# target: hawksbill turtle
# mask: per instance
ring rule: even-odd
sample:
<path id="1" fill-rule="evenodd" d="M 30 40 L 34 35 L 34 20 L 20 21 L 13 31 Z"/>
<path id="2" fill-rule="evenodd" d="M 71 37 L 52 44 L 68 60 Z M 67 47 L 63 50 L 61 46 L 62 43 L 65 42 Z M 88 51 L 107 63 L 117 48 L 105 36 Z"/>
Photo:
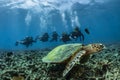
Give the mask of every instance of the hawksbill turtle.
<path id="1" fill-rule="evenodd" d="M 59 46 L 55 48 L 46 55 L 48 56 L 43 57 L 42 60 L 43 62 L 48 63 L 66 63 L 66 66 L 64 71 L 63 72 L 62 76 L 65 77 L 68 73 L 74 66 L 75 64 L 79 63 L 83 63 L 87 62 L 91 54 L 102 51 L 104 48 L 105 50 L 105 46 L 103 44 L 99 43 L 97 43 L 85 45 L 78 43 L 75 43 L 71 44 L 64 44 Z"/>

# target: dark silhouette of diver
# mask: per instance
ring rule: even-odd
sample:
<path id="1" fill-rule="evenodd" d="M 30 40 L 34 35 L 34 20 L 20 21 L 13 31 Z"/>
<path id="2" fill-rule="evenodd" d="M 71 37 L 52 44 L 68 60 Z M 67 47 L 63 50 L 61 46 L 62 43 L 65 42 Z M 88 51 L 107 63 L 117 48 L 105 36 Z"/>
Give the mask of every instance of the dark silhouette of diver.
<path id="1" fill-rule="evenodd" d="M 86 29 L 85 27 L 84 31 L 88 34 L 90 34 L 90 32 L 87 27 Z"/>
<path id="2" fill-rule="evenodd" d="M 49 38 L 49 36 L 47 32 L 43 34 L 42 37 L 38 36 L 37 35 L 36 40 L 38 39 L 43 42 L 47 42 Z"/>
<path id="3" fill-rule="evenodd" d="M 50 42 L 56 41 L 57 43 L 58 39 L 58 35 L 59 36 L 57 32 L 55 31 L 53 31 L 52 36 L 52 40 L 51 38 Z"/>
<path id="4" fill-rule="evenodd" d="M 67 41 L 71 41 L 70 36 L 70 35 L 64 32 L 63 31 L 61 38 L 61 39 L 65 44 Z"/>
<path id="5" fill-rule="evenodd" d="M 84 41 L 84 37 L 83 33 L 78 29 L 80 28 L 76 26 L 72 32 L 71 33 L 71 38 L 75 39 L 76 40 L 77 40 L 79 36 L 80 40 L 80 41 Z"/>
<path id="6" fill-rule="evenodd" d="M 27 46 L 26 47 L 32 46 L 33 42 L 37 42 L 36 41 L 32 39 L 34 38 L 30 36 L 26 36 L 23 40 L 18 41 L 17 40 L 15 44 L 17 47 L 19 43 L 20 44 Z"/>

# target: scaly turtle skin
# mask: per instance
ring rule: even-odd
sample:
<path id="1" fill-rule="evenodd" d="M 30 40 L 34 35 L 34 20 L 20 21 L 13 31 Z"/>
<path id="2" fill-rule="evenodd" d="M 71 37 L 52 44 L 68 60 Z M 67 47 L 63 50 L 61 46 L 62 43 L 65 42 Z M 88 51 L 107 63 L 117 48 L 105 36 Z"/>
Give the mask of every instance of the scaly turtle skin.
<path id="1" fill-rule="evenodd" d="M 81 62 L 79 63 L 83 63 L 85 62 L 89 59 L 90 55 L 90 54 L 94 53 L 99 52 L 105 48 L 106 47 L 102 44 L 101 43 L 91 44 L 85 46 L 81 44 L 77 43 L 73 43 L 75 44 L 69 44 L 61 45 L 55 48 L 51 51 L 49 52 L 47 56 L 43 57 L 42 61 L 48 63 L 67 63 L 65 70 L 63 72 L 63 77 L 66 76 L 69 71 L 73 68 L 75 64 Z"/>

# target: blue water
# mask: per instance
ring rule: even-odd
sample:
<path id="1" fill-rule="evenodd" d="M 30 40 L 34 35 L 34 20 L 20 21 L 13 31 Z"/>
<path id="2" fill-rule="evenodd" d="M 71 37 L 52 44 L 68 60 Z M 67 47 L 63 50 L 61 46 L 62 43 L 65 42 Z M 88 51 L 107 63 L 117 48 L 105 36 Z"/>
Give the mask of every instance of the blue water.
<path id="1" fill-rule="evenodd" d="M 118 0 L 69 0 L 59 0 L 61 1 L 53 0 L 15 0 L 1 0 L 0 3 L 0 49 L 16 50 L 17 49 L 36 49 L 48 47 L 52 47 L 56 46 L 60 44 L 65 44 L 62 42 L 45 42 L 45 43 L 38 41 L 37 43 L 33 43 L 33 45 L 27 48 L 26 47 L 22 45 L 16 46 L 14 45 L 17 40 L 21 40 L 22 39 L 26 36 L 33 36 L 34 38 L 38 35 L 42 35 L 44 32 L 48 32 L 50 36 L 52 32 L 53 31 L 57 31 L 61 36 L 62 32 L 67 32 L 69 32 L 68 33 L 72 31 L 76 25 L 80 27 L 81 30 L 85 36 L 85 40 L 84 42 L 78 41 L 77 42 L 86 44 L 99 42 L 104 43 L 109 43 L 120 42 L 120 1 Z M 90 32 L 90 35 L 86 34 L 84 31 L 85 28 L 88 28 Z M 68 43 L 72 43 L 75 41 L 72 41 Z"/>

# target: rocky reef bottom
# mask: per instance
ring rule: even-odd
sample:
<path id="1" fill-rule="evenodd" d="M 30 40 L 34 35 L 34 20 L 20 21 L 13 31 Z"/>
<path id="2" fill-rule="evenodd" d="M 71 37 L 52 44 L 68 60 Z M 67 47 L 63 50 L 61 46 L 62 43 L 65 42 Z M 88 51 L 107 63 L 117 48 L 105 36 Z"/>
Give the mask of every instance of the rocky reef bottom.
<path id="1" fill-rule="evenodd" d="M 66 77 L 62 77 L 62 73 L 65 67 L 65 65 L 63 64 L 48 64 L 44 63 L 40 60 L 52 49 L 35 50 L 27 51 L 0 51 L 0 80 L 120 80 L 120 44 L 109 44 L 108 46 L 107 44 L 107 49 L 99 53 L 95 54 L 92 55 L 87 63 L 83 64 L 77 64 L 70 72 Z"/>

